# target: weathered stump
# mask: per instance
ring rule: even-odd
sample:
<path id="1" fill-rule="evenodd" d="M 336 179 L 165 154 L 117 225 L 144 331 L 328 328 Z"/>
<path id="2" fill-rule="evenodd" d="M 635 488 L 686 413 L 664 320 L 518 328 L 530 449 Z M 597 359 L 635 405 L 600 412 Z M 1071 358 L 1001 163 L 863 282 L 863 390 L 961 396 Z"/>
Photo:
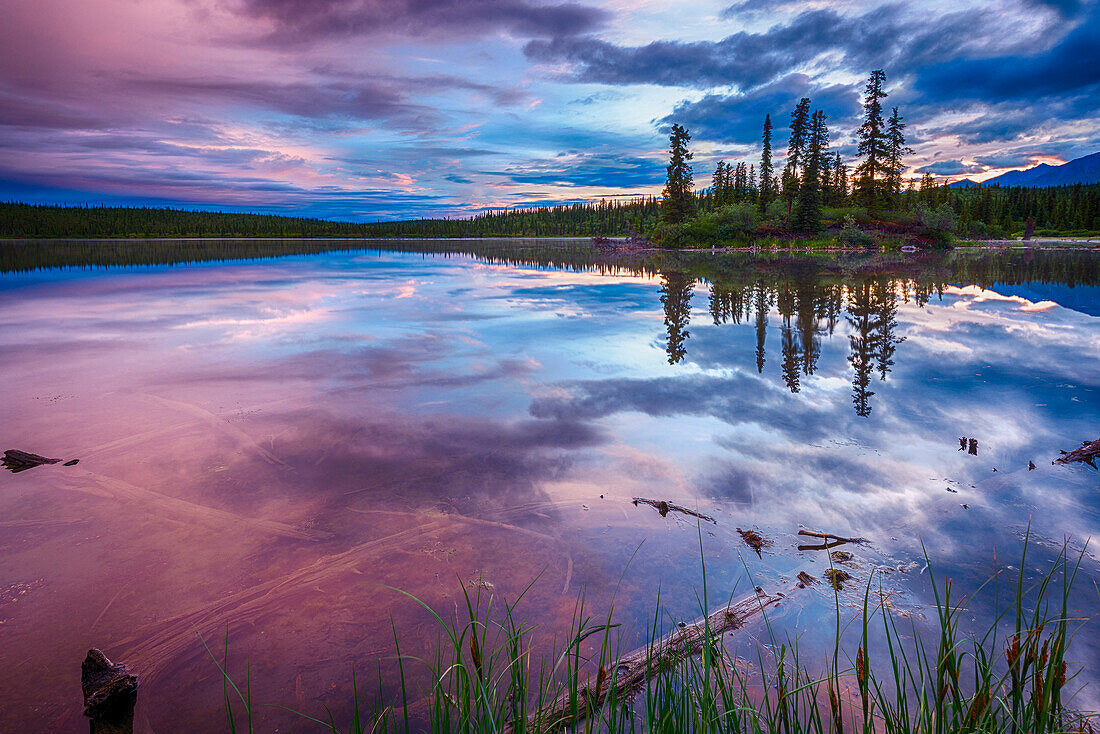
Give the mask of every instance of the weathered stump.
<path id="1" fill-rule="evenodd" d="M 134 711 L 139 683 L 138 676 L 132 673 L 126 665 L 112 663 L 100 650 L 92 648 L 81 665 L 81 683 L 84 701 L 84 715 L 90 718 L 90 734 L 132 734 Z"/>

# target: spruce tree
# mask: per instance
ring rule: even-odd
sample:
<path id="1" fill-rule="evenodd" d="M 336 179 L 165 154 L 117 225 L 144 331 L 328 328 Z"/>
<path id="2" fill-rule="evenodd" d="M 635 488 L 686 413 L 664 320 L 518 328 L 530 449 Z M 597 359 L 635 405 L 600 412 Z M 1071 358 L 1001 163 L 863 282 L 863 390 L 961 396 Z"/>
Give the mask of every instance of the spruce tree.
<path id="1" fill-rule="evenodd" d="M 788 200 L 788 208 L 798 193 L 801 170 L 804 165 L 804 157 L 810 132 L 811 116 L 809 98 L 802 98 L 791 115 L 790 130 L 790 135 L 787 155 L 782 177 L 783 196 Z"/>
<path id="2" fill-rule="evenodd" d="M 906 126 L 896 106 L 894 107 L 886 128 L 887 148 L 887 158 L 885 168 L 886 186 L 889 193 L 895 201 L 901 192 L 902 184 L 902 173 L 905 168 L 903 157 L 914 152 L 911 148 L 907 147 L 904 132 Z"/>
<path id="3" fill-rule="evenodd" d="M 766 115 L 762 133 L 763 146 L 761 158 L 760 179 L 760 186 L 758 202 L 759 209 L 762 214 L 775 195 L 773 180 L 774 170 L 772 159 L 772 126 L 770 115 Z"/>
<path id="4" fill-rule="evenodd" d="M 811 121 L 808 147 L 805 153 L 805 168 L 800 185 L 798 199 L 798 209 L 793 226 L 796 231 L 805 232 L 815 232 L 821 230 L 821 215 L 822 197 L 820 176 L 828 141 L 828 132 L 825 113 L 819 109 L 813 112 Z"/>
<path id="5" fill-rule="evenodd" d="M 712 195 L 713 208 L 719 208 L 725 203 L 726 189 L 726 175 L 725 162 L 720 160 L 717 164 L 712 178 L 711 197 Z"/>
<path id="6" fill-rule="evenodd" d="M 888 96 L 883 87 L 886 76 L 883 70 L 873 70 L 865 87 L 864 112 L 863 122 L 858 131 L 858 153 L 865 158 L 856 168 L 857 181 L 856 186 L 859 200 L 871 211 L 877 210 L 881 204 L 884 183 L 882 179 L 889 156 L 888 143 L 882 111 L 882 99 Z"/>
<path id="7" fill-rule="evenodd" d="M 848 195 L 848 185 L 849 185 L 847 165 L 842 160 L 841 155 L 838 151 L 835 156 L 834 164 L 833 168 L 834 172 L 833 179 L 833 202 L 835 206 L 845 206 Z"/>
<path id="8" fill-rule="evenodd" d="M 678 124 L 673 124 L 670 134 L 670 160 L 667 170 L 666 186 L 662 194 L 662 221 L 671 224 L 679 224 L 692 216 L 695 211 L 693 188 L 693 173 L 690 161 L 694 154 L 688 149 L 687 145 L 691 138 L 686 128 Z"/>

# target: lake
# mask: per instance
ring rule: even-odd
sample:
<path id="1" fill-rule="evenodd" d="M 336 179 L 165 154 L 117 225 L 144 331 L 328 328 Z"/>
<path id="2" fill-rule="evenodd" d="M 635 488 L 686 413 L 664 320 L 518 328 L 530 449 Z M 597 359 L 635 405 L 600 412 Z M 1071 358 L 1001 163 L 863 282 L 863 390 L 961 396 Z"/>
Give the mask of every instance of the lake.
<path id="1" fill-rule="evenodd" d="M 1100 480 L 1093 468 L 1051 461 L 1100 433 L 1100 253 L 1006 250 L 927 256 L 606 252 L 581 241 L 506 242 L 169 242 L 0 244 L 0 450 L 18 449 L 69 461 L 0 476 L 0 731 L 82 731 L 79 664 L 90 646 L 130 665 L 143 678 L 136 714 L 137 731 L 216 730 L 224 725 L 218 659 L 229 636 L 229 671 L 241 681 L 249 670 L 263 731 L 309 731 L 308 722 L 268 703 L 319 715 L 349 711 L 351 668 L 393 686 L 395 629 L 407 655 L 429 655 L 439 630 L 406 590 L 446 616 L 463 604 L 462 588 L 513 600 L 534 582 L 517 609 L 545 640 L 567 629 L 579 593 L 598 616 L 613 600 L 625 648 L 642 642 L 658 592 L 669 621 L 694 619 L 703 557 L 712 599 L 787 586 L 801 570 L 820 578 L 830 562 L 798 529 L 867 537 L 870 545 L 846 545 L 852 579 L 838 595 L 843 617 L 854 615 L 868 580 L 920 634 L 935 617 L 929 574 L 970 592 L 1001 568 L 1013 573 L 1030 526 L 1029 579 L 1047 570 L 1066 538 L 1075 557 L 1100 530 Z M 810 651 L 832 645 L 835 598 L 819 586 L 775 609 L 771 624 Z M 1096 613 L 1100 560 L 1091 545 L 1084 551 L 1074 609 L 1083 616 Z M 1100 659 L 1100 632 L 1084 626 L 1070 651 L 1077 664 Z M 1094 666 L 1080 677 L 1080 705 L 1100 709 Z M 633 502 L 636 497 L 668 501 L 712 517 L 715 523 Z M 968 605 L 967 618 L 979 629 L 994 607 L 985 596 Z M 758 532 L 768 543 L 756 553 L 737 530 Z M 765 633 L 747 628 L 746 658 Z"/>

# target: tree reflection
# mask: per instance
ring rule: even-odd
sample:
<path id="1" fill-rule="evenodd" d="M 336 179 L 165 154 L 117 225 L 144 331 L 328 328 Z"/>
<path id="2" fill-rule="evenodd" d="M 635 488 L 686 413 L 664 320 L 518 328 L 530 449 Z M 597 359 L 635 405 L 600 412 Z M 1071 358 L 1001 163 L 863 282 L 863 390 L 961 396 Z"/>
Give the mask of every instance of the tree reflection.
<path id="1" fill-rule="evenodd" d="M 921 283 L 905 278 L 846 276 L 839 282 L 821 277 L 790 277 L 784 273 L 772 278 L 755 276 L 752 282 L 734 279 L 713 281 L 710 286 L 709 309 L 714 325 L 754 322 L 756 370 L 762 374 L 766 364 L 767 341 L 770 309 L 774 306 L 779 314 L 780 361 L 778 370 L 783 383 L 793 394 L 806 390 L 806 378 L 815 375 L 822 352 L 823 339 L 834 335 L 838 323 L 845 324 L 848 340 L 848 363 L 852 371 L 852 400 L 856 415 L 869 416 L 872 411 L 872 379 L 876 372 L 882 382 L 892 370 L 899 345 L 906 339 L 898 334 L 898 300 L 925 302 L 944 286 L 939 282 Z M 661 300 L 664 307 L 669 363 L 675 364 L 685 360 L 693 280 L 678 270 L 662 273 Z"/>
<path id="2" fill-rule="evenodd" d="M 847 321 L 852 329 L 849 339 L 850 350 L 848 360 L 854 369 L 852 399 L 857 415 L 866 417 L 871 413 L 870 397 L 876 394 L 869 389 L 870 376 L 874 368 L 875 360 L 878 321 L 870 283 L 864 282 L 857 285 L 850 291 Z"/>
<path id="3" fill-rule="evenodd" d="M 758 280 L 755 286 L 753 304 L 756 316 L 755 328 L 757 345 L 756 350 L 756 364 L 758 373 L 762 373 L 765 363 L 765 344 L 768 319 L 768 314 L 772 301 L 771 295 L 763 281 Z"/>
<path id="4" fill-rule="evenodd" d="M 881 381 L 886 381 L 886 376 L 894 362 L 893 357 L 897 347 L 906 337 L 896 337 L 897 315 L 897 295 L 892 283 L 880 281 L 875 283 L 873 290 L 873 295 L 878 325 L 880 332 L 877 338 L 875 357 Z"/>
<path id="5" fill-rule="evenodd" d="M 676 364 L 682 361 L 686 354 L 685 342 L 690 335 L 687 329 L 690 320 L 691 300 L 693 293 L 694 279 L 676 271 L 662 273 L 662 284 L 660 288 L 660 298 L 665 314 L 664 322 L 667 329 L 667 337 L 666 348 L 669 364 Z"/>

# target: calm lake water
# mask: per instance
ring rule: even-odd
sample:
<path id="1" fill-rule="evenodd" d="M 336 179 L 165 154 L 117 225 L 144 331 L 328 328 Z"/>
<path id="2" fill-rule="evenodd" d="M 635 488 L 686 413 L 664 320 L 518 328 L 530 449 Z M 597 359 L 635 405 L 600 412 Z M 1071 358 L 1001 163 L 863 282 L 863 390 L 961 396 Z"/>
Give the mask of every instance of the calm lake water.
<path id="1" fill-rule="evenodd" d="M 938 577 L 970 591 L 1005 566 L 1015 569 L 1030 522 L 1029 578 L 1048 568 L 1065 537 L 1076 554 L 1100 529 L 1100 478 L 1087 465 L 1051 465 L 1054 457 L 1100 435 L 1100 253 L 1002 251 L 923 258 L 637 255 L 617 259 L 578 242 L 335 244 L 213 242 L 0 244 L 0 446 L 80 462 L 0 475 L 0 731 L 83 731 L 78 665 L 92 645 L 141 674 L 137 731 L 214 730 L 223 722 L 220 676 L 203 643 L 220 652 L 229 631 L 231 672 L 243 680 L 247 655 L 263 731 L 310 731 L 306 722 L 266 703 L 317 714 L 348 711 L 351 668 L 392 681 L 395 625 L 406 654 L 425 655 L 438 633 L 427 613 L 390 586 L 415 594 L 445 615 L 456 610 L 465 583 L 511 599 L 538 578 L 518 610 L 546 638 L 567 628 L 579 592 L 599 615 L 619 585 L 615 616 L 628 647 L 641 642 L 658 590 L 670 621 L 697 617 L 701 543 L 712 599 L 787 586 L 800 570 L 821 578 L 829 557 L 820 550 L 799 550 L 799 528 L 870 538 L 870 546 L 853 546 L 852 581 L 840 594 L 842 615 L 851 616 L 872 570 L 893 610 L 926 631 L 932 598 L 924 551 Z M 772 624 L 821 658 L 833 632 L 833 594 L 819 585 L 775 609 Z M 1095 623 L 1081 631 L 1070 656 L 1088 667 L 1079 704 L 1098 709 L 1100 637 Z M 1075 612 L 1096 613 L 1100 563 L 1092 545 L 1083 558 Z M 714 524 L 632 503 L 633 496 L 668 500 L 715 517 Z M 968 605 L 967 619 L 979 629 L 993 608 L 988 595 Z M 772 543 L 757 556 L 736 529 L 754 529 Z M 737 644 L 751 646 L 764 632 L 758 625 Z"/>

